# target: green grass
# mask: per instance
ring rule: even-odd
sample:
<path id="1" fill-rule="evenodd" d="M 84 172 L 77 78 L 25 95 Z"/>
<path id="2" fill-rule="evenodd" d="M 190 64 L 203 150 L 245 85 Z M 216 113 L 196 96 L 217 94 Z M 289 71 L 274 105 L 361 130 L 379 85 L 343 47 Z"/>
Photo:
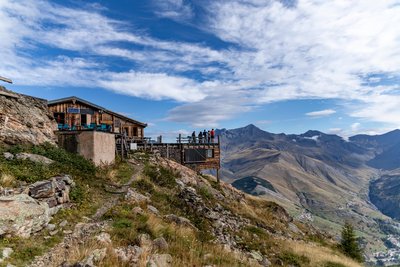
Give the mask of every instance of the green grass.
<path id="1" fill-rule="evenodd" d="M 171 170 L 163 167 L 157 167 L 153 165 L 147 164 L 146 163 L 143 173 L 148 177 L 149 177 L 152 182 L 162 187 L 171 188 L 175 187 L 176 185 L 176 178 L 179 177 L 179 174 Z"/>
<path id="2" fill-rule="evenodd" d="M 208 201 L 214 200 L 214 196 L 213 195 L 206 186 L 199 186 L 201 187 L 197 188 L 197 191 L 204 200 L 210 200 Z"/>
<path id="3" fill-rule="evenodd" d="M 287 251 L 285 252 L 284 252 L 279 255 L 279 259 L 283 261 L 285 264 L 290 265 L 297 267 L 308 266 L 309 262 L 310 264 L 310 259 L 305 256 L 301 255 L 301 256 L 296 254 L 292 252 Z"/>
<path id="4" fill-rule="evenodd" d="M 332 262 L 327 262 L 325 263 L 324 263 L 323 267 L 346 267 L 346 266 L 340 263 Z"/>
<path id="5" fill-rule="evenodd" d="M 146 179 L 141 179 L 133 182 L 131 186 L 139 190 L 139 192 L 144 193 L 153 193 L 154 191 L 154 187 L 153 183 L 152 183 Z"/>
<path id="6" fill-rule="evenodd" d="M 70 196 L 74 205 L 67 209 L 62 209 L 54 216 L 51 222 L 56 224 L 66 219 L 71 225 L 82 221 L 82 216 L 88 217 L 95 213 L 96 209 L 109 199 L 110 195 L 103 191 L 102 184 L 107 180 L 98 169 L 89 161 L 78 155 L 69 153 L 62 149 L 48 144 L 38 146 L 13 146 L 6 148 L 4 147 L 0 148 L 0 174 L 3 173 L 11 175 L 16 179 L 15 184 L 26 182 L 30 183 L 62 174 L 70 174 L 77 185 L 71 189 Z M 14 250 L 7 262 L 19 266 L 26 266 L 34 257 L 42 254 L 49 249 L 62 240 L 63 234 L 61 231 L 56 235 L 47 239 L 43 238 L 48 235 L 48 230 L 43 230 L 36 235 L 26 239 L 14 238 L 0 238 L 0 250 L 4 247 L 10 247 Z M 38 154 L 50 158 L 56 162 L 47 166 L 26 160 L 5 160 L 1 153 L 7 151 L 14 154 L 24 152 Z M 121 173 L 127 173 L 124 169 Z"/>

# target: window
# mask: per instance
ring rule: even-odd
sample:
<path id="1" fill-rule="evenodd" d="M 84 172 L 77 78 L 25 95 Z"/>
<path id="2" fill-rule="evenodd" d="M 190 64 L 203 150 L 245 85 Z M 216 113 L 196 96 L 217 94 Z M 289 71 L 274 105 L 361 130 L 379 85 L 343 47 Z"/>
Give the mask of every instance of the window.
<path id="1" fill-rule="evenodd" d="M 58 124 L 65 124 L 65 113 L 54 113 L 54 117 Z"/>
<path id="2" fill-rule="evenodd" d="M 81 114 L 81 125 L 83 126 L 87 124 L 87 115 L 85 114 Z"/>
<path id="3" fill-rule="evenodd" d="M 138 136 L 138 128 L 137 127 L 133 127 L 133 136 Z"/>
<path id="4" fill-rule="evenodd" d="M 214 150 L 212 149 L 207 149 L 206 153 L 206 157 L 209 158 L 213 158 L 214 156 Z"/>

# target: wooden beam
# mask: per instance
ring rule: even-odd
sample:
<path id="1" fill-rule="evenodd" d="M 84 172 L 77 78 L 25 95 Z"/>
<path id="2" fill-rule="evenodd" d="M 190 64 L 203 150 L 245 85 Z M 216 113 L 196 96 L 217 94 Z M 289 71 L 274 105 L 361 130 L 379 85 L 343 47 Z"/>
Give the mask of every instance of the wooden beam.
<path id="1" fill-rule="evenodd" d="M 0 80 L 8 83 L 12 84 L 12 80 L 4 77 L 0 76 Z"/>

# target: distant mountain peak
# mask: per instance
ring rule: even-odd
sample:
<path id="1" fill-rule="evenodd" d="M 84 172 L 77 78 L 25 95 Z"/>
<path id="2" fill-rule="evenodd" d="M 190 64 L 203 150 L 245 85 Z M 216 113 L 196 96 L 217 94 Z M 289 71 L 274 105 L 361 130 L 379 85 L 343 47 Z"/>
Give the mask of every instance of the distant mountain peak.
<path id="1" fill-rule="evenodd" d="M 317 130 L 308 130 L 308 131 L 300 135 L 300 136 L 307 137 L 311 137 L 325 135 L 325 134 Z"/>

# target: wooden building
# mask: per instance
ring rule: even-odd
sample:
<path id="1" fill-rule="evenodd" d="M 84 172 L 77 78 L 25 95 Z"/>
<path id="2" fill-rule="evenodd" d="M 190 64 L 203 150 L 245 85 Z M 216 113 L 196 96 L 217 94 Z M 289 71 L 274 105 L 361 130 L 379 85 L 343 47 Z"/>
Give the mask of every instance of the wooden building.
<path id="1" fill-rule="evenodd" d="M 143 140 L 144 136 L 144 129 L 147 125 L 147 124 L 140 122 L 87 101 L 77 97 L 74 96 L 70 97 L 49 101 L 48 102 L 48 106 L 49 110 L 53 115 L 58 124 L 58 130 L 63 131 L 97 130 L 119 134 L 125 134 L 130 140 Z"/>

